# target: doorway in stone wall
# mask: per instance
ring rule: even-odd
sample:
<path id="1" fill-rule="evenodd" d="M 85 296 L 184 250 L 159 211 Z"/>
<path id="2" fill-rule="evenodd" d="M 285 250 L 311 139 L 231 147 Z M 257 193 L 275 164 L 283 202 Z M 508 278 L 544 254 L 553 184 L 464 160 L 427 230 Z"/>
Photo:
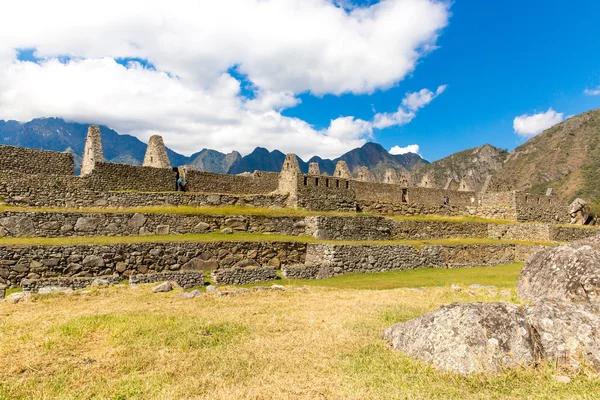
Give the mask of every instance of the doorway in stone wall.
<path id="1" fill-rule="evenodd" d="M 178 181 L 180 176 L 179 171 L 180 170 L 176 167 L 172 168 L 172 171 L 176 173 L 175 182 L 175 191 L 179 191 L 179 185 Z"/>

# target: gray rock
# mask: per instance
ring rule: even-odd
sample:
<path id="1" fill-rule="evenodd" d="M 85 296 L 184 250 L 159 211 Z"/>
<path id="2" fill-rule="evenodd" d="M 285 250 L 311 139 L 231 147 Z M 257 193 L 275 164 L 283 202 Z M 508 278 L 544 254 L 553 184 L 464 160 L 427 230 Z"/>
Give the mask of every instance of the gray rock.
<path id="1" fill-rule="evenodd" d="M 209 285 L 206 289 L 206 292 L 215 292 L 217 291 L 217 287 L 213 285 Z"/>
<path id="2" fill-rule="evenodd" d="M 223 229 L 222 228 L 221 233 L 226 234 L 232 234 L 234 233 L 232 228 L 227 227 Z"/>
<path id="3" fill-rule="evenodd" d="M 0 283 L 0 299 L 3 299 L 5 296 L 5 294 L 7 287 L 6 285 Z"/>
<path id="4" fill-rule="evenodd" d="M 31 218 L 25 217 L 21 217 L 13 216 L 11 217 L 7 217 L 0 219 L 0 225 L 6 232 L 5 236 L 11 236 L 15 237 L 30 236 L 34 234 L 35 232 L 34 224 Z"/>
<path id="5" fill-rule="evenodd" d="M 271 287 L 272 290 L 285 291 L 285 287 L 281 285 L 273 284 Z"/>
<path id="6" fill-rule="evenodd" d="M 127 224 L 130 228 L 137 229 L 143 227 L 146 222 L 147 218 L 144 214 L 136 213 L 131 217 L 127 223 Z"/>
<path id="7" fill-rule="evenodd" d="M 521 301 L 537 301 L 548 298 L 553 298 L 578 303 L 586 303 L 600 311 L 600 253 L 582 241 L 553 248 L 541 250 L 529 258 L 523 268 L 517 286 L 518 296 Z"/>
<path id="8" fill-rule="evenodd" d="M 525 311 L 527 319 L 539 337 L 545 357 L 552 362 L 568 368 L 580 368 L 582 358 L 589 365 L 600 371 L 600 315 L 596 314 L 592 308 L 586 305 L 575 304 L 557 300 L 545 300 L 547 301 L 536 302 L 526 306 Z"/>
<path id="9" fill-rule="evenodd" d="M 156 228 L 156 234 L 159 235 L 169 235 L 170 231 L 170 226 L 168 225 L 158 225 Z"/>
<path id="10" fill-rule="evenodd" d="M 47 286 L 39 289 L 38 292 L 40 294 L 48 294 L 59 293 L 70 294 L 74 291 L 72 289 L 68 287 L 52 286 Z"/>
<path id="11" fill-rule="evenodd" d="M 570 222 L 571 224 L 584 225 L 590 223 L 591 215 L 591 209 L 589 205 L 583 200 L 577 197 L 572 203 L 569 208 Z"/>
<path id="12" fill-rule="evenodd" d="M 201 292 L 198 290 L 192 290 L 192 291 L 184 293 L 181 294 L 181 296 L 187 299 L 190 299 L 196 297 L 202 296 L 202 292 Z"/>
<path id="13" fill-rule="evenodd" d="M 105 263 L 102 257 L 95 255 L 89 255 L 84 258 L 84 259 L 82 263 L 84 267 L 89 268 L 100 268 L 105 266 Z"/>
<path id="14" fill-rule="evenodd" d="M 172 291 L 173 289 L 171 282 L 164 282 L 154 287 L 152 290 L 153 293 L 166 292 Z"/>
<path id="15" fill-rule="evenodd" d="M 92 232 L 96 231 L 101 220 L 100 218 L 92 217 L 81 217 L 77 219 L 74 229 L 77 232 Z"/>
<path id="16" fill-rule="evenodd" d="M 213 258 L 206 260 L 198 257 L 192 259 L 187 263 L 183 266 L 183 270 L 190 270 L 194 271 L 203 270 L 208 271 L 213 270 L 218 268 L 218 261 Z"/>
<path id="17" fill-rule="evenodd" d="M 507 367 L 514 367 L 525 364 L 529 364 L 542 357 L 537 351 L 539 344 L 533 344 L 537 339 L 531 332 L 525 316 L 517 305 L 509 303 L 455 303 L 443 306 L 433 312 L 409 321 L 394 325 L 385 331 L 384 337 L 394 348 L 444 371 L 451 371 L 463 374 L 485 371 L 498 371 Z"/>
<path id="18" fill-rule="evenodd" d="M 192 229 L 192 232 L 195 233 L 203 233 L 208 232 L 211 230 L 211 226 L 207 223 L 203 222 L 199 222 L 199 223 L 195 225 Z"/>
<path id="19" fill-rule="evenodd" d="M 45 230 L 53 231 L 54 230 L 59 230 L 61 226 L 59 222 L 57 221 L 49 221 L 40 225 L 40 229 Z"/>
<path id="20" fill-rule="evenodd" d="M 90 286 L 95 287 L 106 286 L 110 285 L 110 281 L 106 279 L 99 278 L 95 278 L 91 283 Z"/>
<path id="21" fill-rule="evenodd" d="M 11 294 L 5 298 L 5 302 L 10 304 L 14 304 L 25 301 L 31 297 L 31 294 L 28 292 L 17 292 Z"/>

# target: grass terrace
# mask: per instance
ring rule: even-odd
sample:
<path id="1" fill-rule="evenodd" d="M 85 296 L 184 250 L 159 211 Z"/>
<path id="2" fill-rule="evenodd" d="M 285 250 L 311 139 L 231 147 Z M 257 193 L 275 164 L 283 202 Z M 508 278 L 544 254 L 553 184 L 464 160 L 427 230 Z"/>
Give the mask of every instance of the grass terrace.
<path id="1" fill-rule="evenodd" d="M 176 292 L 153 294 L 150 285 L 111 287 L 76 292 L 72 295 L 34 295 L 31 301 L 17 304 L 0 304 L 0 358 L 4 361 L 0 373 L 0 399 L 263 399 L 593 399 L 600 390 L 600 377 L 588 369 L 569 374 L 572 380 L 568 385 L 557 382 L 553 376 L 567 374 L 550 363 L 494 374 L 459 375 L 440 372 L 392 350 L 381 339 L 382 332 L 393 323 L 410 319 L 452 302 L 505 300 L 491 290 L 466 288 L 471 283 L 511 289 L 514 299 L 518 265 L 477 269 L 404 271 L 362 276 L 359 282 L 348 276 L 324 280 L 313 286 L 288 286 L 286 291 L 261 291 L 225 297 L 208 294 L 187 301 Z M 450 289 L 450 284 L 460 284 L 465 290 L 458 292 Z"/>
<path id="2" fill-rule="evenodd" d="M 211 207 L 173 206 L 131 207 L 89 207 L 77 208 L 0 206 L 0 212 L 8 211 L 23 212 L 48 212 L 71 213 L 143 213 L 166 214 L 178 214 L 224 216 L 241 215 L 274 217 L 307 216 L 343 216 L 347 217 L 362 216 L 375 216 L 370 213 L 340 212 L 326 211 L 314 211 L 292 208 L 265 208 L 237 206 Z M 435 221 L 465 223 L 475 222 L 484 223 L 495 223 L 510 224 L 516 222 L 505 220 L 494 220 L 471 216 L 416 215 L 415 215 L 413 216 L 385 216 L 383 217 L 398 220 Z"/>
<path id="3" fill-rule="evenodd" d="M 34 237 L 0 238 L 0 246 L 29 246 L 80 245 L 91 244 L 104 245 L 124 243 L 163 243 L 196 242 L 200 243 L 211 242 L 283 242 L 348 245 L 411 245 L 417 248 L 428 245 L 462 245 L 495 244 L 547 245 L 552 246 L 558 244 L 553 242 L 510 240 L 483 238 L 460 238 L 417 240 L 389 240 L 355 241 L 323 240 L 308 236 L 294 236 L 277 234 L 236 232 L 232 234 L 225 234 L 217 232 L 202 234 L 162 235 L 138 236 L 109 236 L 44 238 Z"/>

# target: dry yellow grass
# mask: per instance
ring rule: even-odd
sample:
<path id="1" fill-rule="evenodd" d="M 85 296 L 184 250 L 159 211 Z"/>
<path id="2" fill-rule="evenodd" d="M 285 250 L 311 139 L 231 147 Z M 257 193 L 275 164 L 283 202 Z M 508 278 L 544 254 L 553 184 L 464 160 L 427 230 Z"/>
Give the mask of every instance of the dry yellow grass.
<path id="1" fill-rule="evenodd" d="M 98 289 L 84 295 L 54 295 L 17 305 L 0 304 L 0 360 L 0 399 L 7 399 L 285 399 L 435 399 L 594 398 L 600 389 L 600 381 L 597 376 L 580 372 L 569 385 L 559 384 L 551 376 L 558 373 L 551 365 L 508 372 L 498 375 L 477 375 L 466 377 L 436 371 L 389 349 L 380 338 L 382 331 L 391 324 L 431 311 L 441 304 L 457 301 L 494 301 L 484 292 L 475 297 L 443 288 L 376 290 L 318 288 L 293 288 L 284 292 L 255 292 L 232 297 L 204 296 L 187 301 L 176 293 L 152 294 L 149 286 Z"/>

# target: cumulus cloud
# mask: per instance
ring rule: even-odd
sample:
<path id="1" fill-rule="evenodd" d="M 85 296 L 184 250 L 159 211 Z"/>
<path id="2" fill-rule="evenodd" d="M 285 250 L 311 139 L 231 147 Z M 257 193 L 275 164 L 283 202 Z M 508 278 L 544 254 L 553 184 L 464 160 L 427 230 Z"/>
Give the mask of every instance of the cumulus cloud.
<path id="1" fill-rule="evenodd" d="M 390 113 L 377 113 L 374 118 L 373 126 L 378 129 L 383 129 L 394 126 L 404 125 L 410 122 L 415 118 L 417 110 L 422 108 L 445 91 L 448 85 L 440 85 L 435 93 L 427 89 L 423 89 L 419 92 L 407 93 L 397 111 Z"/>
<path id="2" fill-rule="evenodd" d="M 402 104 L 405 108 L 411 111 L 415 111 L 425 106 L 445 91 L 448 85 L 442 85 L 438 87 L 435 93 L 427 89 L 422 89 L 421 91 L 409 94 L 403 99 Z"/>
<path id="3" fill-rule="evenodd" d="M 171 1 L 167 8 L 162 1 L 107 1 L 91 3 L 69 0 L 49 2 L 24 0 L 4 4 L 0 27 L 0 119 L 27 120 L 36 117 L 55 116 L 81 122 L 99 123 L 144 139 L 155 133 L 162 134 L 173 149 L 188 154 L 203 147 L 248 152 L 259 145 L 295 152 L 303 156 L 317 155 L 333 157 L 362 144 L 371 136 L 373 129 L 410 122 L 416 109 L 413 102 L 394 113 L 377 115 L 371 122 L 349 116 L 334 119 L 328 128 L 317 130 L 301 119 L 282 116 L 280 112 L 299 103 L 298 94 L 308 92 L 315 95 L 351 93 L 364 94 L 391 87 L 413 71 L 419 58 L 433 49 L 440 31 L 448 24 L 450 2 L 435 0 L 385 0 L 371 6 L 343 8 L 327 0 L 225 0 L 214 2 Z M 228 72 L 233 67 L 251 85 L 254 95 L 247 99 L 240 89 L 241 81 Z M 23 62 L 16 59 L 17 49 L 34 49 L 39 62 Z M 117 63 L 118 59 L 146 59 L 153 69 L 134 62 L 124 66 Z M 438 95 L 424 92 L 419 98 L 423 105 Z"/>
<path id="4" fill-rule="evenodd" d="M 600 94 L 600 86 L 596 87 L 598 88 L 592 89 L 587 89 L 583 92 L 587 95 L 590 96 L 599 96 Z"/>
<path id="5" fill-rule="evenodd" d="M 412 144 L 405 147 L 401 147 L 397 145 L 392 147 L 389 152 L 391 154 L 396 155 L 400 155 L 404 154 L 409 153 L 419 154 L 420 147 L 416 144 Z"/>
<path id="6" fill-rule="evenodd" d="M 525 137 L 532 137 L 557 124 L 564 120 L 564 113 L 558 113 L 551 108 L 547 112 L 530 115 L 525 114 L 515 118 L 513 123 L 514 131 L 519 135 Z"/>

